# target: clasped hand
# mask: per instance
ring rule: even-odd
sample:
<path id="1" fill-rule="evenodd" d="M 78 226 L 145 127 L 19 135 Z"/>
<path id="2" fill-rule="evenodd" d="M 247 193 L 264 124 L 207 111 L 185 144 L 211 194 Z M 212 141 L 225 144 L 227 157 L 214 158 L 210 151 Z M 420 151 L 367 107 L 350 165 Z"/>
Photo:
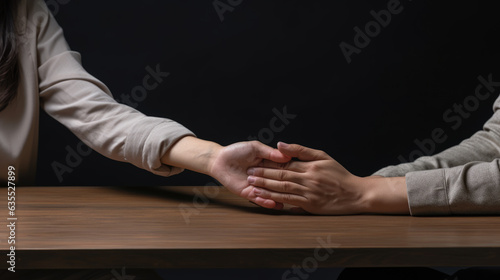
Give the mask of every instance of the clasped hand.
<path id="1" fill-rule="evenodd" d="M 264 201 L 269 205 L 273 205 L 268 201 L 273 201 L 279 204 L 285 203 L 293 205 L 295 210 L 302 210 L 313 214 L 332 215 L 339 215 L 369 213 L 381 213 L 408 214 L 408 209 L 405 178 L 359 177 L 352 174 L 336 161 L 324 152 L 293 144 L 278 143 L 278 150 L 285 156 L 296 159 L 283 163 L 267 160 L 260 161 L 259 165 L 248 169 L 247 183 L 253 187 L 256 203 L 262 206 Z"/>
<path id="2" fill-rule="evenodd" d="M 209 157 L 208 174 L 215 178 L 232 192 L 265 208 L 282 209 L 284 204 L 292 205 L 293 209 L 321 215 L 339 215 L 369 213 L 409 214 L 405 178 L 361 177 L 352 174 L 325 152 L 294 144 L 278 143 L 278 149 L 271 148 L 257 141 L 237 143 L 226 147 L 215 148 Z"/>

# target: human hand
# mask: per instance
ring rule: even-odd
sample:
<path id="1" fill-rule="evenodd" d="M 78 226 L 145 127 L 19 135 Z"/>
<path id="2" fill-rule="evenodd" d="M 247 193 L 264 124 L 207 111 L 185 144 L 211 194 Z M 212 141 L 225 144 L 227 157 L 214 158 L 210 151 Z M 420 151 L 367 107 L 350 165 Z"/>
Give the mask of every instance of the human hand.
<path id="1" fill-rule="evenodd" d="M 271 199 L 260 198 L 258 199 L 253 190 L 253 187 L 248 185 L 247 178 L 247 169 L 260 164 L 265 160 L 270 162 L 283 163 L 290 161 L 291 157 L 284 155 L 276 149 L 270 147 L 257 141 L 242 142 L 223 147 L 214 154 L 213 158 L 209 164 L 208 174 L 216 179 L 232 192 L 261 206 L 267 208 L 281 209 L 284 204 L 277 203 Z"/>
<path id="2" fill-rule="evenodd" d="M 248 180 L 249 184 L 256 187 L 254 191 L 257 203 L 261 199 L 290 204 L 314 214 L 335 215 L 355 214 L 371 212 L 386 213 L 407 213 L 406 187 L 404 178 L 386 178 L 378 177 L 362 178 L 352 174 L 336 161 L 324 152 L 297 145 L 278 143 L 278 150 L 283 154 L 290 157 L 298 158 L 298 160 L 282 163 L 264 161 L 257 167 L 250 168 Z"/>

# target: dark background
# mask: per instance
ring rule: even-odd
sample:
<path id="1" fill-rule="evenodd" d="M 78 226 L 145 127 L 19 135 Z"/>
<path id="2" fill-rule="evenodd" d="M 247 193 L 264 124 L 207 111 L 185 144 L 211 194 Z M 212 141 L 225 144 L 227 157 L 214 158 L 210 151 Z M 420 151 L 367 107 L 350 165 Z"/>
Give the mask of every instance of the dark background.
<path id="1" fill-rule="evenodd" d="M 161 70 L 172 74 L 137 106 L 145 114 L 174 119 L 195 132 L 198 137 L 226 145 L 256 136 L 261 129 L 268 128 L 275 107 L 280 110 L 285 106 L 288 112 L 297 116 L 282 132 L 276 133 L 269 144 L 274 146 L 278 141 L 301 144 L 326 151 L 356 175 L 365 176 L 387 165 L 400 163 L 400 155 L 407 159 L 411 153 L 420 150 L 413 141 L 429 138 L 434 128 L 442 128 L 448 137 L 445 142 L 436 145 L 436 152 L 457 144 L 479 129 L 492 114 L 492 104 L 499 93 L 494 93 L 455 130 L 443 118 L 443 113 L 473 94 L 478 82 L 477 77 L 492 74 L 494 80 L 500 80 L 498 66 L 500 62 L 498 37 L 500 24 L 495 1 L 444 1 L 402 0 L 403 12 L 391 17 L 391 22 L 348 64 L 339 47 L 342 41 L 353 45 L 354 26 L 364 29 L 366 23 L 373 20 L 370 11 L 386 9 L 388 1 L 313 1 L 270 1 L 244 0 L 221 20 L 214 8 L 213 1 L 149 0 L 136 1 L 50 0 L 52 10 L 61 26 L 71 47 L 82 54 L 84 67 L 108 86 L 117 98 L 122 94 L 130 95 L 132 88 L 142 83 L 146 67 L 160 65 Z M 188 171 L 168 179 L 156 176 L 128 164 L 112 161 L 94 152 L 87 156 L 60 181 L 51 166 L 55 161 L 65 165 L 68 148 L 75 149 L 80 141 L 60 124 L 42 112 L 41 122 L 37 185 L 203 185 L 214 182 L 211 178 Z M 231 270 L 164 272 L 166 279 L 209 278 L 216 275 L 219 279 L 265 279 L 280 279 L 284 269 L 247 271 Z M 311 279 L 333 279 L 339 270 L 322 270 L 312 275 Z"/>
<path id="2" fill-rule="evenodd" d="M 492 105 L 499 93 L 494 93 L 455 130 L 443 118 L 443 113 L 473 94 L 478 82 L 477 77 L 492 74 L 494 80 L 500 80 L 498 66 L 500 61 L 498 36 L 500 24 L 495 2 L 467 1 L 400 1 L 404 11 L 391 17 L 391 22 L 358 54 L 352 55 L 352 63 L 348 64 L 339 47 L 342 41 L 353 45 L 354 26 L 364 29 L 366 23 L 373 20 L 369 11 L 387 9 L 387 1 L 243 1 L 221 21 L 211 1 L 121 1 L 75 0 L 54 2 L 51 7 L 72 49 L 82 54 L 84 67 L 108 86 L 116 97 L 130 93 L 133 87 L 141 84 L 147 67 L 159 64 L 162 71 L 172 73 L 136 107 L 145 114 L 174 119 L 195 132 L 198 137 L 226 145 L 256 136 L 261 129 L 268 128 L 275 107 L 280 110 L 285 106 L 288 112 L 297 116 L 282 132 L 276 133 L 269 144 L 274 146 L 278 141 L 301 144 L 326 151 L 355 175 L 365 176 L 387 165 L 400 163 L 399 155 L 407 159 L 410 153 L 418 149 L 413 140 L 429 138 L 433 129 L 443 128 L 449 139 L 436 146 L 436 152 L 457 144 L 480 128 L 492 114 Z M 60 181 L 51 167 L 52 162 L 66 163 L 67 147 L 76 149 L 79 140 L 60 124 L 42 112 L 37 185 L 204 185 L 214 181 L 209 177 L 189 172 L 168 178 L 156 176 L 126 163 L 115 162 L 93 152 Z"/>

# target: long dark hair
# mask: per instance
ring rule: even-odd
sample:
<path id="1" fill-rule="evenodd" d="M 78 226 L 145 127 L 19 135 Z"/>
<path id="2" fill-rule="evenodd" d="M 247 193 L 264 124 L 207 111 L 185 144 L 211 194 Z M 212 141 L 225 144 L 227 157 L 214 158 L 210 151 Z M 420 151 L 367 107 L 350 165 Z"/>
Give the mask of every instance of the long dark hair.
<path id="1" fill-rule="evenodd" d="M 17 92 L 19 81 L 19 67 L 17 43 L 17 35 L 15 23 L 15 12 L 18 0 L 0 0 L 0 111 L 4 110 L 15 97 Z"/>

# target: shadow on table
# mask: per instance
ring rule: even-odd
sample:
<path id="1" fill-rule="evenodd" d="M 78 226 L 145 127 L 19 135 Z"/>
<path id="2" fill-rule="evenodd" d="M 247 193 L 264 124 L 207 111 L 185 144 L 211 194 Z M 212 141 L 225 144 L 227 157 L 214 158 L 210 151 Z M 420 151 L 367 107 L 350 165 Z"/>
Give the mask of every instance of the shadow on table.
<path id="1" fill-rule="evenodd" d="M 194 194 L 188 193 L 187 188 L 191 187 L 185 187 L 187 191 L 179 191 L 180 187 L 159 187 L 154 187 L 148 186 L 146 187 L 109 187 L 118 191 L 132 193 L 136 195 L 147 196 L 158 198 L 162 198 L 170 200 L 174 200 L 181 203 L 193 203 Z M 207 199 L 209 204 L 217 205 L 239 211 L 259 214 L 274 215 L 311 215 L 306 213 L 295 213 L 288 210 L 281 210 L 267 209 L 259 206 L 249 201 L 245 201 L 244 199 L 230 200 L 218 199 L 217 196 L 213 198 L 206 196 L 203 198 Z M 235 195 L 236 198 L 239 198 Z"/>

